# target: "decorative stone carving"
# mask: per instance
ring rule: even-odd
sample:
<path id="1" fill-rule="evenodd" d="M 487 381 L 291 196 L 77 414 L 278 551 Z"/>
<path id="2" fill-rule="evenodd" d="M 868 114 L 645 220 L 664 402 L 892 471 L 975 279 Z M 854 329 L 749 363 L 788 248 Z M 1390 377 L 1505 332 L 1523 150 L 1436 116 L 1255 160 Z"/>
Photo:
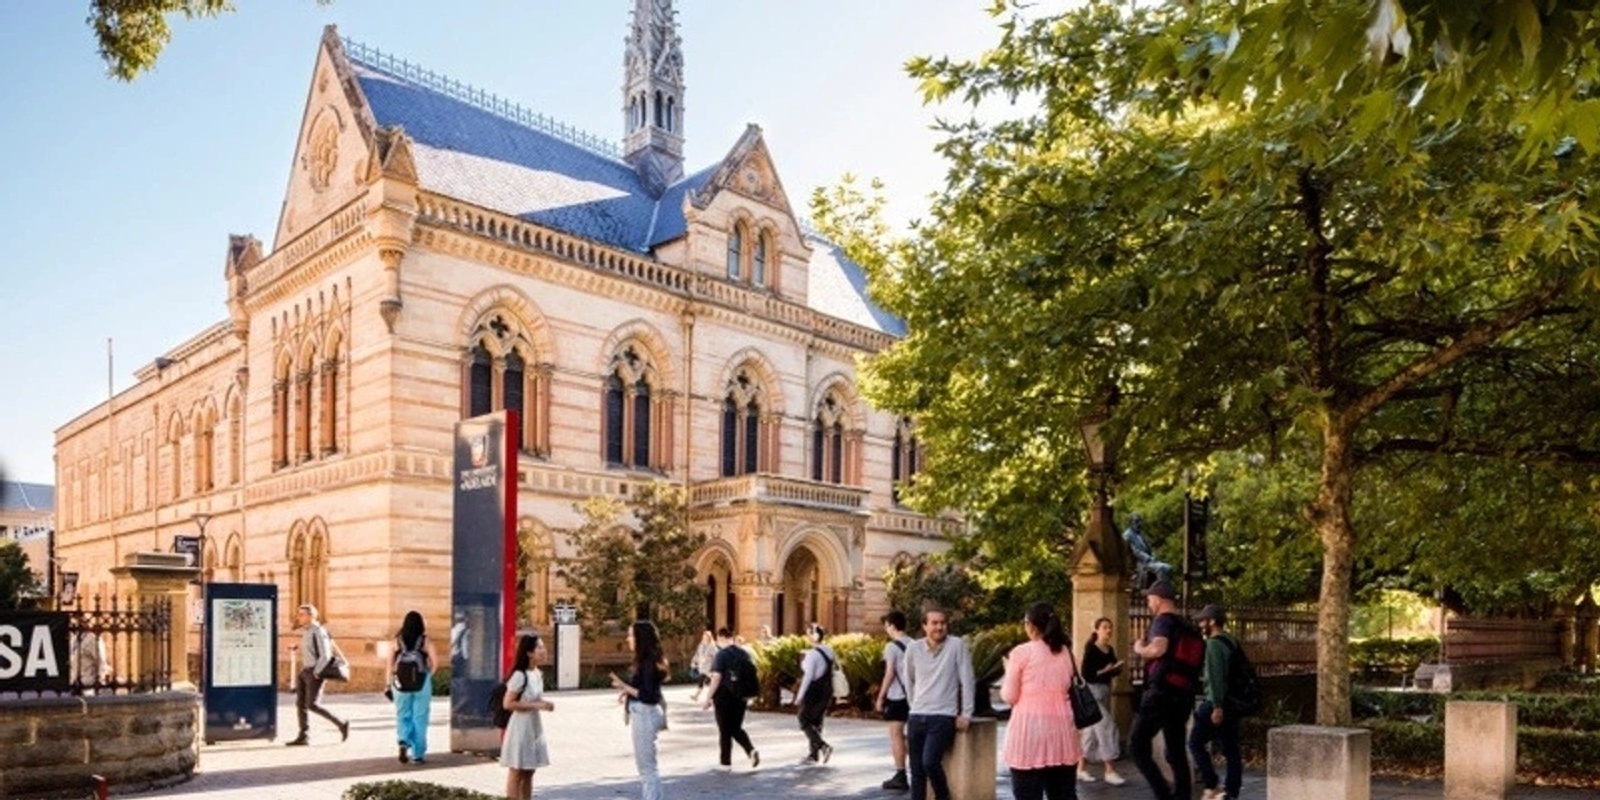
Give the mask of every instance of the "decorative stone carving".
<path id="1" fill-rule="evenodd" d="M 338 155 L 339 126 L 333 112 L 325 111 L 314 124 L 307 142 L 307 151 L 305 157 L 305 164 L 312 187 L 319 192 L 330 186 L 332 177 L 337 166 Z"/>

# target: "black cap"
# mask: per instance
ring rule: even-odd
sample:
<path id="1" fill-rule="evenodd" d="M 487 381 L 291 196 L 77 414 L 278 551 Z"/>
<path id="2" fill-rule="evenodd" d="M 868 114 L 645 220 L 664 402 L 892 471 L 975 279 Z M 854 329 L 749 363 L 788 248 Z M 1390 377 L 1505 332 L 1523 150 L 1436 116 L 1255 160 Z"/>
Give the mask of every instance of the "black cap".
<path id="1" fill-rule="evenodd" d="M 1225 624 L 1226 620 L 1225 613 L 1221 607 L 1216 604 L 1207 604 L 1192 618 L 1196 621 L 1204 621 L 1208 620 L 1217 622 L 1219 624 Z"/>
<path id="2" fill-rule="evenodd" d="M 1177 600 L 1177 594 L 1172 584 L 1166 580 L 1156 580 L 1149 588 L 1146 592 L 1147 596 L 1153 596 L 1169 600 Z"/>

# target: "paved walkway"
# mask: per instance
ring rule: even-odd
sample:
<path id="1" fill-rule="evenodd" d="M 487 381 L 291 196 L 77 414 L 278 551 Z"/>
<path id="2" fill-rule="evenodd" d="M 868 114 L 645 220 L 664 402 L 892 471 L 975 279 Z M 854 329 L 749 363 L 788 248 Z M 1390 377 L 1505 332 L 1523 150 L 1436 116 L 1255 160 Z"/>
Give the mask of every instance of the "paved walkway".
<path id="1" fill-rule="evenodd" d="M 340 743 L 333 726 L 313 716 L 310 748 L 286 748 L 281 743 L 294 734 L 293 697 L 279 696 L 279 742 L 233 742 L 202 747 L 199 770 L 191 781 L 164 790 L 121 796 L 145 798 L 203 797 L 207 800 L 339 800 L 345 788 L 359 782 L 408 778 L 502 795 L 505 772 L 491 759 L 448 753 L 448 705 L 441 700 L 434 703 L 426 765 L 399 765 L 390 706 L 377 695 L 329 695 L 328 707 L 353 721 L 349 742 Z M 806 746 L 791 714 L 752 713 L 746 725 L 763 758 L 761 768 L 753 771 L 737 757 L 733 773 L 716 772 L 715 725 L 710 713 L 689 702 L 687 687 L 668 688 L 670 728 L 660 739 L 661 762 L 669 798 L 828 798 L 835 800 L 906 798 L 877 788 L 890 772 L 883 723 L 830 718 L 824 735 L 836 748 L 829 765 L 817 767 L 798 765 Z M 630 743 L 614 693 L 602 690 L 551 694 L 557 710 L 544 716 L 554 764 L 535 775 L 535 797 L 592 800 L 639 797 Z M 1440 782 L 1378 780 L 1373 785 L 1373 800 L 1440 800 L 1443 794 Z M 1151 795 L 1141 782 L 1133 780 L 1123 788 L 1096 783 L 1079 785 L 1080 800 L 1144 800 Z M 1513 797 L 1523 800 L 1594 800 L 1595 792 L 1524 787 Z M 1265 798 L 1265 775 L 1247 774 L 1244 798 Z M 999 797 L 1010 798 L 1008 782 L 1002 767 Z M 1126 760 L 1120 766 L 1124 775 L 1134 779 L 1136 770 Z"/>

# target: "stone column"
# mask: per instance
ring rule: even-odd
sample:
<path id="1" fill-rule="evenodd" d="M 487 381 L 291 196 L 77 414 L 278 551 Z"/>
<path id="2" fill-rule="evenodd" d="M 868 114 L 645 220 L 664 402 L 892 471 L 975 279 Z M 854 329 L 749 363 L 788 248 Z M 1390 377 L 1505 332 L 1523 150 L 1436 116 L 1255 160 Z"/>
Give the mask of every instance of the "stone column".
<path id="1" fill-rule="evenodd" d="M 1103 616 L 1112 620 L 1115 640 L 1114 647 L 1119 658 L 1127 660 L 1131 657 L 1129 629 L 1129 594 L 1131 582 L 1126 565 L 1133 563 L 1126 544 L 1115 531 L 1108 508 L 1101 507 L 1092 510 L 1090 524 L 1076 544 L 1071 559 L 1073 592 L 1071 607 L 1072 616 L 1070 633 L 1074 650 L 1081 657 L 1081 650 L 1093 630 L 1095 621 Z M 1131 726 L 1135 707 L 1129 675 L 1126 670 L 1112 684 L 1112 712 L 1120 730 L 1127 732 Z"/>
<path id="2" fill-rule="evenodd" d="M 1267 800 L 1371 800 L 1371 732 L 1365 729 L 1292 725 L 1270 729 L 1268 733 L 1268 757 Z"/>
<path id="3" fill-rule="evenodd" d="M 164 598 L 171 602 L 171 626 L 168 657 L 172 688 L 194 689 L 197 683 L 188 673 L 187 632 L 190 584 L 199 577 L 200 568 L 188 565 L 188 555 L 181 553 L 137 552 L 125 555 L 124 565 L 111 570 L 117 581 L 117 594 L 134 596 L 139 602 L 151 602 Z M 134 657 L 141 661 L 135 674 L 151 670 L 157 654 L 136 653 Z"/>
<path id="4" fill-rule="evenodd" d="M 1446 703 L 1444 783 L 1445 797 L 1449 800 L 1503 800 L 1515 784 L 1517 741 L 1517 706 L 1507 702 L 1450 701 Z"/>

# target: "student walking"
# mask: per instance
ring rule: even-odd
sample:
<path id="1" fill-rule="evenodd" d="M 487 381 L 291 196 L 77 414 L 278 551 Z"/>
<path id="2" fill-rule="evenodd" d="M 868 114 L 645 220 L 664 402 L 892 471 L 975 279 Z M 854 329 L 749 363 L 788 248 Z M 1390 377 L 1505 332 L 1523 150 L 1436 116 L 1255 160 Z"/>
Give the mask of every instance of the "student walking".
<path id="1" fill-rule="evenodd" d="M 802 677 L 796 693 L 797 715 L 800 726 L 808 741 L 809 754 L 800 763 L 807 765 L 822 763 L 826 765 L 834 749 L 821 737 L 827 711 L 833 700 L 831 672 L 838 656 L 824 641 L 826 630 L 814 623 L 806 632 L 811 645 L 804 653 L 801 663 Z"/>
<path id="2" fill-rule="evenodd" d="M 542 724 L 541 712 L 554 710 L 554 703 L 543 698 L 543 678 L 538 666 L 544 659 L 545 649 L 538 634 L 528 633 L 519 638 L 512 672 L 507 678 L 503 707 L 511 713 L 502 742 L 499 764 L 507 768 L 506 797 L 510 800 L 529 800 L 532 796 L 532 784 L 535 771 L 550 764 L 547 742 Z"/>
<path id="3" fill-rule="evenodd" d="M 395 710 L 400 763 L 425 763 L 432 691 L 430 676 L 436 662 L 436 654 L 426 635 L 423 616 L 413 609 L 406 614 L 394 642 L 395 649 L 386 666 L 385 686 L 390 687 Z"/>
<path id="4" fill-rule="evenodd" d="M 1047 603 L 1039 602 L 1029 607 L 1023 622 L 1029 641 L 1014 647 L 1007 657 L 1001 691 L 1003 699 L 1012 709 L 1001 757 L 1010 769 L 1015 800 L 1076 800 L 1076 774 L 1082 751 L 1067 695 L 1077 671 L 1056 611 Z"/>
<path id="5" fill-rule="evenodd" d="M 707 629 L 703 633 L 691 663 L 691 676 L 696 682 L 696 689 L 690 699 L 694 702 L 699 702 L 703 692 L 710 683 L 710 675 L 712 664 L 718 648 L 712 630 Z"/>
<path id="6" fill-rule="evenodd" d="M 670 666 L 663 653 L 657 629 L 651 621 L 642 620 L 632 623 L 627 639 L 628 645 L 633 654 L 632 670 L 626 682 L 611 672 L 610 677 L 612 687 L 620 691 L 619 700 L 625 707 L 625 719 L 629 720 L 636 764 L 642 787 L 642 800 L 662 800 L 664 795 L 657 757 L 657 736 L 667 724 L 660 685 Z"/>
<path id="7" fill-rule="evenodd" d="M 912 798 L 923 800 L 931 784 L 935 800 L 951 800 L 951 794 L 941 760 L 953 745 L 955 734 L 967 730 L 973 711 L 975 683 L 970 652 L 962 639 L 948 635 L 948 614 L 942 609 L 931 607 L 924 611 L 923 622 L 925 637 L 910 644 L 905 655 L 905 682 L 910 700 L 909 716 L 906 727 Z"/>
<path id="8" fill-rule="evenodd" d="M 1109 618 L 1103 617 L 1095 621 L 1095 628 L 1084 648 L 1081 665 L 1081 673 L 1102 712 L 1101 721 L 1081 731 L 1083 757 L 1078 777 L 1081 782 L 1091 782 L 1095 780 L 1088 770 L 1088 762 L 1097 761 L 1104 765 L 1103 779 L 1108 785 L 1121 786 L 1127 782 L 1116 770 L 1114 762 L 1120 757 L 1120 734 L 1110 707 L 1112 682 L 1125 665 L 1117 656 L 1113 646 L 1113 624 Z"/>
<path id="9" fill-rule="evenodd" d="M 296 707 L 298 735 L 288 742 L 286 746 L 304 746 L 309 744 L 308 729 L 308 712 L 313 712 L 331 722 L 340 732 L 342 742 L 349 738 L 349 721 L 341 720 L 321 704 L 324 679 L 320 676 L 334 658 L 334 648 L 332 640 L 325 628 L 318 620 L 318 610 L 314 605 L 306 604 L 298 607 L 296 613 L 296 627 L 303 629 L 302 639 L 298 648 L 305 660 L 296 677 Z"/>
<path id="10" fill-rule="evenodd" d="M 1202 800 L 1238 800 L 1242 781 L 1242 763 L 1239 739 L 1239 717 L 1230 704 L 1229 688 L 1233 679 L 1234 651 L 1242 648 L 1239 642 L 1225 631 L 1226 614 L 1219 606 L 1210 603 L 1194 618 L 1207 638 L 1203 684 L 1204 694 L 1194 714 L 1188 749 L 1196 764 L 1203 788 Z M 1219 780 L 1208 747 L 1214 741 L 1222 751 L 1226 767 L 1225 779 L 1219 789 Z"/>
<path id="11" fill-rule="evenodd" d="M 718 732 L 720 768 L 731 769 L 731 746 L 736 741 L 744 751 L 753 769 L 760 765 L 760 754 L 754 747 L 743 725 L 748 706 L 745 682 L 754 684 L 755 670 L 751 657 L 744 648 L 735 646 L 731 630 L 725 626 L 717 630 L 716 643 L 719 648 L 709 668 L 708 696 L 703 703 L 703 708 L 713 708 Z"/>
<path id="12" fill-rule="evenodd" d="M 907 618 L 902 611 L 892 610 L 880 619 L 889 640 L 884 646 L 882 658 L 885 663 L 885 672 L 875 703 L 876 708 L 887 722 L 895 773 L 880 785 L 885 790 L 902 792 L 910 790 L 906 770 L 907 748 L 905 734 L 905 723 L 909 715 L 909 706 L 904 683 L 904 659 L 910 640 L 905 633 Z"/>
<path id="13" fill-rule="evenodd" d="M 1145 599 L 1153 617 L 1145 642 L 1135 642 L 1132 649 L 1148 662 L 1145 687 L 1130 736 L 1130 748 L 1135 763 L 1148 783 L 1156 800 L 1189 800 L 1192 794 L 1192 783 L 1185 745 L 1185 731 L 1199 684 L 1204 644 L 1195 628 L 1177 614 L 1175 589 L 1170 582 L 1157 580 L 1148 591 Z M 1153 759 L 1153 740 L 1157 734 L 1163 735 L 1167 762 L 1175 779 L 1170 785 Z"/>

